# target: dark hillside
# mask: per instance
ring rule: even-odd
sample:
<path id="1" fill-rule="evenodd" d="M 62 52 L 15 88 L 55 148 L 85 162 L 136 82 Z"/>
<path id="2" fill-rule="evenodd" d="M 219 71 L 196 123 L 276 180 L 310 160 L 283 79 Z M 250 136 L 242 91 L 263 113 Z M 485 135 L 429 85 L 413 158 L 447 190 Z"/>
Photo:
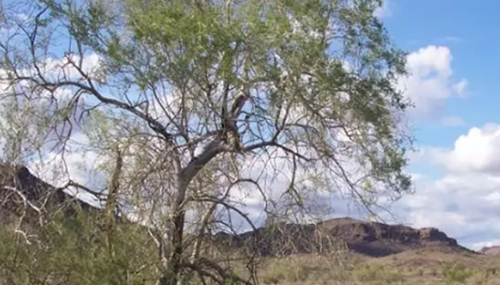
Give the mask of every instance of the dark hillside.
<path id="1" fill-rule="evenodd" d="M 3 219 L 11 219 L 13 214 L 17 216 L 22 215 L 25 208 L 28 215 L 38 215 L 34 207 L 41 209 L 45 214 L 55 210 L 63 212 L 65 216 L 69 217 L 74 215 L 76 210 L 80 208 L 83 212 L 92 213 L 98 213 L 100 209 L 92 206 L 66 193 L 61 189 L 55 187 L 43 181 L 34 175 L 24 166 L 12 166 L 4 164 L 0 166 L 0 213 Z M 24 195 L 26 202 L 20 194 Z M 27 206 L 27 202 L 31 204 Z"/>

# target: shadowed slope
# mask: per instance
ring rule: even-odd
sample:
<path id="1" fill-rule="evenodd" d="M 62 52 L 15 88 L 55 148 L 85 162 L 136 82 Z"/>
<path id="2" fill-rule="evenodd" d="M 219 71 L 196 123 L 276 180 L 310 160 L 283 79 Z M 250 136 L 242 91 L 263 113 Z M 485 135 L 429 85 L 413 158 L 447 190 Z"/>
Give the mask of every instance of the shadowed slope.
<path id="1" fill-rule="evenodd" d="M 62 188 L 57 188 L 47 183 L 35 176 L 24 166 L 15 166 L 0 164 L 0 203 L 2 218 L 10 219 L 13 212 L 16 216 L 23 215 L 25 210 L 28 215 L 39 215 L 39 212 L 48 213 L 52 211 L 62 211 L 64 215 L 69 217 L 74 215 L 78 209 L 88 213 L 96 213 L 102 210 L 95 207 L 64 192 Z"/>

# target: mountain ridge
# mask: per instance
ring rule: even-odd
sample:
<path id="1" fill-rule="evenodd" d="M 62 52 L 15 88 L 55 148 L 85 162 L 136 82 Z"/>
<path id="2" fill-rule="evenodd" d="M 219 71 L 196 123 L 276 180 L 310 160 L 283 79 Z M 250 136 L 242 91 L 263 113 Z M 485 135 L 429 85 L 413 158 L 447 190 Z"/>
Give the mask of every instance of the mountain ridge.
<path id="1" fill-rule="evenodd" d="M 338 249 L 340 243 L 349 251 L 372 257 L 380 257 L 418 249 L 432 249 L 468 252 L 474 252 L 460 245 L 457 241 L 436 228 L 423 228 L 417 229 L 402 225 L 392 225 L 375 222 L 367 222 L 350 218 L 336 218 L 313 224 L 282 224 L 276 227 L 264 227 L 235 236 L 219 233 L 220 238 L 228 245 L 236 249 L 246 246 L 250 246 L 262 256 L 276 256 L 296 254 L 304 254 Z"/>

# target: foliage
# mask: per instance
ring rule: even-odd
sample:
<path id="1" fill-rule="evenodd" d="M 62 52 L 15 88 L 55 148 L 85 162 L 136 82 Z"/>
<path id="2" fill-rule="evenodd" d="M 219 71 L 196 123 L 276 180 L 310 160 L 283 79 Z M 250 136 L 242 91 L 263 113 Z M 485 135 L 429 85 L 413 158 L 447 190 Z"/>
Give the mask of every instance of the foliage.
<path id="1" fill-rule="evenodd" d="M 63 218 L 56 218 L 40 230 L 31 232 L 37 236 L 36 242 L 28 244 L 18 234 L 14 234 L 11 229 L 3 227 L 0 233 L 0 238 L 2 245 L 0 249 L 0 284 L 11 284 L 16 285 L 29 284 L 153 284 L 158 275 L 154 259 L 150 258 L 154 252 L 154 246 L 145 240 L 144 230 L 134 225 L 121 224 L 111 232 L 103 231 L 94 217 L 82 213 L 73 219 Z"/>
<path id="2" fill-rule="evenodd" d="M 474 270 L 473 270 L 462 265 L 448 265 L 443 268 L 442 273 L 446 281 L 451 284 L 456 283 L 463 283 L 468 279 L 472 277 L 475 273 Z"/>
<path id="3" fill-rule="evenodd" d="M 3 88 L 1 109 L 6 118 L 0 122 L 4 151 L 3 159 L 13 163 L 28 164 L 57 157 L 59 165 L 66 165 L 69 159 L 87 153 L 97 161 L 91 168 L 98 172 L 93 187 L 71 183 L 83 191 L 106 194 L 106 214 L 117 208 L 150 225 L 152 234 L 146 235 L 158 248 L 150 258 L 161 263 L 159 285 L 204 282 L 249 284 L 257 280 L 241 278 L 219 259 L 221 253 L 210 246 L 212 234 L 217 231 L 238 232 L 236 219 L 256 228 L 240 198 L 249 192 L 268 214 L 285 219 L 298 216 L 301 222 L 328 215 L 326 210 L 331 198 L 340 193 L 350 195 L 370 210 L 380 197 L 396 199 L 411 191 L 411 180 L 405 172 L 406 152 L 412 141 L 405 128 L 404 115 L 409 104 L 395 86 L 396 80 L 405 74 L 405 53 L 393 45 L 381 22 L 374 15 L 374 10 L 382 3 L 378 0 L 301 0 L 246 1 L 126 0 L 37 0 L 29 7 L 21 5 L 5 11 L 2 26 L 7 34 L 0 39 L 0 83 Z M 108 266 L 103 267 L 99 260 L 85 265 L 68 263 L 99 276 L 125 278 L 124 270 L 135 266 L 120 253 L 113 253 Z M 121 247 L 124 240 L 120 235 L 106 240 L 110 247 Z M 142 235 L 132 247 L 123 245 L 132 252 L 141 253 Z M 100 258 L 103 249 L 81 253 L 83 261 L 91 254 Z M 251 265 L 256 257 L 251 254 L 245 257 Z M 248 266 L 251 277 L 255 277 L 254 266 Z"/>
<path id="4" fill-rule="evenodd" d="M 381 265 L 377 264 L 370 265 L 365 264 L 357 267 L 353 270 L 353 274 L 357 280 L 364 282 L 369 281 L 384 281 L 384 283 L 389 284 L 396 283 L 404 281 L 404 277 L 400 273 L 390 269 L 388 269 Z"/>

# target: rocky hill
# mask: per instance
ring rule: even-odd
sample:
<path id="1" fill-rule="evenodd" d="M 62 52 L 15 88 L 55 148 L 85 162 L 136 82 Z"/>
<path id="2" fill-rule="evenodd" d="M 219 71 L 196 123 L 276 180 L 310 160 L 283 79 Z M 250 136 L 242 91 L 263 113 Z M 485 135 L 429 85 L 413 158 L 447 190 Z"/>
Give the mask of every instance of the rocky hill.
<path id="1" fill-rule="evenodd" d="M 39 215 L 37 208 L 48 213 L 52 208 L 62 212 L 67 216 L 73 216 L 77 208 L 89 213 L 98 213 L 100 209 L 92 206 L 64 192 L 63 189 L 57 188 L 43 181 L 34 175 L 25 166 L 16 166 L 0 164 L 0 219 L 4 222 L 11 219 L 13 217 L 21 215 L 26 208 L 26 215 Z"/>
<path id="2" fill-rule="evenodd" d="M 338 250 L 341 245 L 349 251 L 372 257 L 379 257 L 417 249 L 434 249 L 470 252 L 471 251 L 459 245 L 455 239 L 449 237 L 444 233 L 435 228 L 428 228 L 416 229 L 401 225 L 389 225 L 381 223 L 375 223 L 365 222 L 348 218 L 338 218 L 315 224 L 302 225 L 298 224 L 282 224 L 271 227 L 258 229 L 254 231 L 244 233 L 236 237 L 221 233 L 217 235 L 233 248 L 242 248 L 249 245 L 251 250 L 257 250 L 261 256 L 278 256 L 303 253 L 324 252 L 330 250 Z"/>
<path id="3" fill-rule="evenodd" d="M 493 256 L 500 256 L 500 246 L 496 245 L 496 246 L 483 247 L 480 251 L 479 249 L 479 253 L 486 255 Z"/>
<path id="4" fill-rule="evenodd" d="M 223 233 L 219 233 L 209 238 L 214 240 L 216 244 L 237 249 L 249 249 L 263 256 L 276 256 L 337 250 L 342 246 L 354 252 L 373 257 L 385 256 L 415 249 L 429 248 L 464 251 L 471 251 L 459 245 L 456 240 L 435 228 L 428 228 L 416 229 L 401 225 L 390 225 L 379 223 L 370 223 L 347 218 L 338 218 L 315 224 L 287 224 L 283 223 L 236 235 Z M 18 213 L 25 203 L 15 191 L 21 192 L 33 205 L 48 208 L 55 206 L 69 216 L 74 215 L 75 205 L 87 212 L 96 213 L 100 210 L 67 194 L 63 190 L 46 183 L 35 176 L 25 167 L 0 165 L 0 214 L 2 221 L 11 213 Z"/>

